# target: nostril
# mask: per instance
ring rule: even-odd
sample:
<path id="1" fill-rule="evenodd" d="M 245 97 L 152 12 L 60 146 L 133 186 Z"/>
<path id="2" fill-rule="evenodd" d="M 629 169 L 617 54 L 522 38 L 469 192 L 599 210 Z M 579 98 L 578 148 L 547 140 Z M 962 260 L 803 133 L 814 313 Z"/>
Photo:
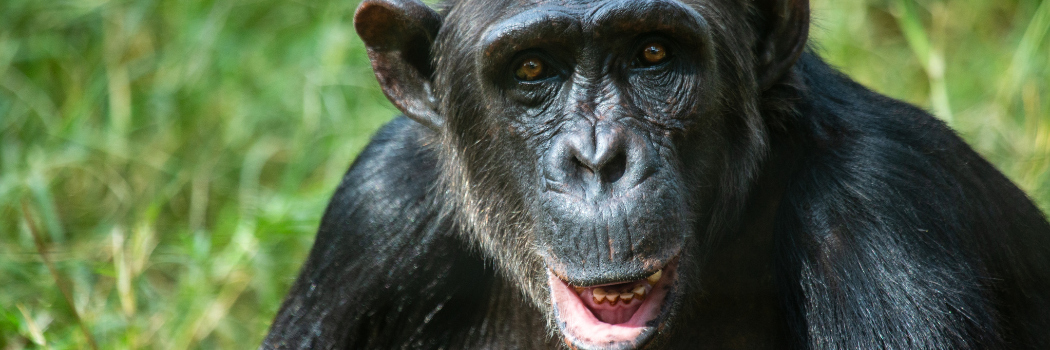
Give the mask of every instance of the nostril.
<path id="1" fill-rule="evenodd" d="M 591 175 L 593 172 L 589 166 L 576 157 L 570 157 L 572 165 L 572 169 L 576 172 L 572 175 L 578 178 L 582 178 Z"/>
<path id="2" fill-rule="evenodd" d="M 616 155 L 613 159 L 602 168 L 601 172 L 603 180 L 607 183 L 615 183 L 624 175 L 627 165 L 627 155 L 621 152 Z"/>

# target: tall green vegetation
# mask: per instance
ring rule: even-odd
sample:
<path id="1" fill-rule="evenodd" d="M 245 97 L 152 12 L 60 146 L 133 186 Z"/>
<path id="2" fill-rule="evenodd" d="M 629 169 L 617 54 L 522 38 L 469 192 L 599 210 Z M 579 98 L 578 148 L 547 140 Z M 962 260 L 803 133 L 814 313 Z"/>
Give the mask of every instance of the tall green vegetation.
<path id="1" fill-rule="evenodd" d="M 813 0 L 814 25 L 811 33 L 817 50 L 833 64 L 855 79 L 877 91 L 922 106 L 947 122 L 976 149 L 1025 190 L 1045 211 L 1050 210 L 1050 0 L 1005 1 L 977 0 L 938 1 L 934 0 Z"/>
<path id="2" fill-rule="evenodd" d="M 397 113 L 377 89 L 361 44 L 351 26 L 354 1 L 146 0 L 0 0 L 0 349 L 189 349 L 249 349 L 257 346 L 308 249 L 327 200 L 349 164 L 374 130 Z M 814 48 L 854 78 L 878 91 L 924 106 L 951 124 L 983 154 L 1031 194 L 1046 209 L 1050 203 L 1050 1 L 814 0 Z"/>

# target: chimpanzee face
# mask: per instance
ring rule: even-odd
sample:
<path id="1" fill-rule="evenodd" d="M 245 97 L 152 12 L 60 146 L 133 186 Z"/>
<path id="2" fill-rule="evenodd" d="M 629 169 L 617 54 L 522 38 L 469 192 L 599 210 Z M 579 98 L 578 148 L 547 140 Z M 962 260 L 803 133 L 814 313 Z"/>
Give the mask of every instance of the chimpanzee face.
<path id="1" fill-rule="evenodd" d="M 502 141 L 493 148 L 504 161 L 516 163 L 513 183 L 526 204 L 535 228 L 535 246 L 555 275 L 579 285 L 589 286 L 643 277 L 663 267 L 681 248 L 683 237 L 689 234 L 689 218 L 693 208 L 683 187 L 678 152 L 686 132 L 703 121 L 711 92 L 700 83 L 715 76 L 714 61 L 706 23 L 693 10 L 671 2 L 625 2 L 593 3 L 586 7 L 543 4 L 494 21 L 484 30 L 474 58 L 478 69 L 478 91 L 488 103 L 480 109 Z"/>
<path id="2" fill-rule="evenodd" d="M 491 11 L 483 8 L 451 10 L 447 26 L 466 22 L 476 27 L 452 32 L 477 35 L 440 40 L 439 57 L 451 56 L 452 70 L 436 65 L 439 83 L 435 88 L 448 104 L 447 126 L 470 184 L 485 183 L 484 195 L 504 198 L 500 199 L 470 197 L 478 203 L 501 201 L 524 212 L 514 226 L 527 229 L 508 235 L 510 239 L 527 241 L 526 251 L 541 263 L 515 273 L 544 276 L 560 329 L 577 345 L 618 343 L 633 344 L 645 340 L 672 305 L 675 259 L 694 235 L 695 213 L 704 211 L 718 175 L 725 125 L 718 85 L 720 73 L 710 26 L 702 14 L 675 1 L 596 1 L 583 4 L 540 2 L 501 13 L 479 26 L 473 19 Z M 475 231 L 490 236 L 492 227 Z M 479 204 L 480 209 L 499 205 Z"/>
<path id="3" fill-rule="evenodd" d="M 707 142 L 712 149 L 716 140 L 684 137 L 697 125 L 718 123 L 707 114 L 713 92 L 700 83 L 717 75 L 706 23 L 691 9 L 669 2 L 618 2 L 591 4 L 590 8 L 544 4 L 495 20 L 483 30 L 472 58 L 478 74 L 474 83 L 447 87 L 469 87 L 485 102 L 469 125 L 449 123 L 468 130 L 452 130 L 465 139 L 478 140 L 470 134 L 482 123 L 494 142 L 481 147 L 503 162 L 516 196 L 522 197 L 534 229 L 534 245 L 548 267 L 561 278 L 586 286 L 640 278 L 657 271 L 677 254 L 688 231 L 692 206 L 682 185 L 680 148 Z"/>
<path id="4" fill-rule="evenodd" d="M 745 18 L 732 17 L 748 13 L 746 3 L 706 1 L 688 5 L 676 0 L 529 1 L 522 0 L 450 2 L 443 17 L 418 4 L 379 1 L 375 11 L 364 5 L 357 15 L 358 31 L 365 40 L 384 91 L 408 115 L 435 130 L 442 151 L 443 181 L 441 186 L 469 235 L 539 307 L 546 309 L 569 343 L 582 348 L 625 348 L 644 344 L 674 314 L 676 295 L 691 292 L 677 278 L 703 259 L 700 246 L 711 230 L 712 214 L 746 190 L 747 173 L 759 160 L 766 131 L 756 112 L 758 80 L 753 71 L 752 40 Z"/>

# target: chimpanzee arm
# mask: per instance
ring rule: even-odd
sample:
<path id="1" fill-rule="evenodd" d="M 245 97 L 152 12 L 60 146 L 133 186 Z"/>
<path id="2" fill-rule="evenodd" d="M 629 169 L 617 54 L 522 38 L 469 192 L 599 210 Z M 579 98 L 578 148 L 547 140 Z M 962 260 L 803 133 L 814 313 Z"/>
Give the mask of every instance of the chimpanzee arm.
<path id="1" fill-rule="evenodd" d="M 477 319 L 492 276 L 480 259 L 470 254 L 465 243 L 454 236 L 452 221 L 440 214 L 440 201 L 431 190 L 437 179 L 435 152 L 422 143 L 429 131 L 402 116 L 384 127 L 355 161 L 333 197 L 322 220 L 313 250 L 274 321 L 261 349 L 426 348 L 449 342 L 453 330 Z"/>

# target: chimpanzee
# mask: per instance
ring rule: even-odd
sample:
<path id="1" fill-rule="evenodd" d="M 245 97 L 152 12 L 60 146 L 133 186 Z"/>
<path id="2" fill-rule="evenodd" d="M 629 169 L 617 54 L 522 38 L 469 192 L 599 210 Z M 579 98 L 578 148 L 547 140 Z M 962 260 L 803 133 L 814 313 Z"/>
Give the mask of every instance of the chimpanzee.
<path id="1" fill-rule="evenodd" d="M 869 91 L 832 68 L 807 49 L 809 6 L 807 0 L 447 0 L 438 13 L 417 0 L 364 0 L 353 18 L 384 93 L 406 115 L 387 124 L 351 166 L 325 213 L 312 251 L 263 344 L 263 349 L 513 349 L 724 349 L 1050 349 L 1050 224 L 1028 197 L 938 120 L 918 108 Z"/>

